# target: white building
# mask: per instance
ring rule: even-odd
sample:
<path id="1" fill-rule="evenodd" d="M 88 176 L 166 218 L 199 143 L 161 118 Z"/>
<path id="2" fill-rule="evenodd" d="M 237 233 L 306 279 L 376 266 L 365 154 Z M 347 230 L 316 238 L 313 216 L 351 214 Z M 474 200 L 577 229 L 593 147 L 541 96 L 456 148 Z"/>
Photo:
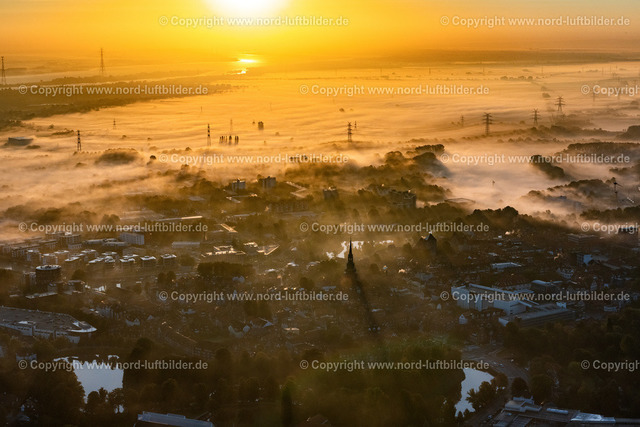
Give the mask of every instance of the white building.
<path id="1" fill-rule="evenodd" d="M 472 309 L 478 311 L 483 311 L 491 307 L 501 310 L 508 315 L 521 313 L 534 304 L 527 301 L 526 296 L 526 291 L 520 291 L 516 292 L 495 288 L 472 284 L 457 287 L 451 287 L 451 296 L 458 306 L 465 309 Z"/>
<path id="2" fill-rule="evenodd" d="M 142 246 L 145 244 L 144 234 L 123 232 L 125 233 L 120 233 L 119 239 L 124 242 L 131 244 L 131 245 Z"/>
<path id="3" fill-rule="evenodd" d="M 522 267 L 522 265 L 512 262 L 504 262 L 500 263 L 492 263 L 490 268 L 494 271 L 498 271 L 500 272 L 510 268 L 517 268 Z"/>

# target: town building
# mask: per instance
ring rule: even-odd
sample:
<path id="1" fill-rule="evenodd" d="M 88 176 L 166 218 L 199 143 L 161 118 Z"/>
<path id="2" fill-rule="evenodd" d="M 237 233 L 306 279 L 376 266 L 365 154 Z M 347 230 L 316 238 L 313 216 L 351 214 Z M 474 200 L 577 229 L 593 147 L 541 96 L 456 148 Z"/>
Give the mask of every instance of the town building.
<path id="1" fill-rule="evenodd" d="M 212 422 L 190 419 L 186 418 L 185 416 L 173 414 L 162 414 L 144 411 L 142 414 L 138 414 L 137 421 L 134 425 L 136 427 L 165 426 L 188 427 L 213 427 Z"/>
<path id="2" fill-rule="evenodd" d="M 16 331 L 25 336 L 30 336 L 50 339 L 65 338 L 71 342 L 76 343 L 83 337 L 89 337 L 97 329 L 86 322 L 78 320 L 67 314 L 15 308 L 0 306 L 0 327 Z"/>
<path id="3" fill-rule="evenodd" d="M 230 183 L 230 187 L 232 191 L 236 192 L 239 191 L 246 190 L 246 181 L 244 180 L 236 179 Z"/>
<path id="4" fill-rule="evenodd" d="M 138 233 L 123 232 L 119 235 L 119 239 L 122 241 L 132 245 L 140 246 L 144 246 L 145 242 L 145 238 L 144 234 Z"/>
<path id="5" fill-rule="evenodd" d="M 258 183 L 263 190 L 267 190 L 270 189 L 275 188 L 277 183 L 275 177 L 267 176 L 269 177 L 258 179 Z"/>
<path id="6" fill-rule="evenodd" d="M 613 425 L 640 425 L 640 419 L 627 419 L 603 416 L 598 414 L 585 413 L 574 409 L 564 409 L 556 408 L 550 404 L 538 405 L 531 399 L 516 397 L 506 403 L 503 409 L 494 419 L 492 425 L 495 427 L 503 427 L 535 425 L 554 426 L 571 426 L 600 425 L 610 426 Z"/>

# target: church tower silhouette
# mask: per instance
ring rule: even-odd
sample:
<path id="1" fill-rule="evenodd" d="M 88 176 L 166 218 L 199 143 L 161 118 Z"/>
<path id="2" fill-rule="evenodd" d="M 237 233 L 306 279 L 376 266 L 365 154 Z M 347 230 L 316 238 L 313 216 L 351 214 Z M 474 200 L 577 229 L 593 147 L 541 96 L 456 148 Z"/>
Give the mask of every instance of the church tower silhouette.
<path id="1" fill-rule="evenodd" d="M 347 260 L 347 264 L 345 272 L 346 275 L 350 276 L 354 276 L 358 273 L 356 273 L 356 268 L 354 262 L 352 248 L 352 242 L 350 238 L 349 249 L 349 251 Z"/>
<path id="2" fill-rule="evenodd" d="M 354 261 L 352 242 L 350 239 L 349 250 L 345 272 L 345 276 L 352 288 L 358 296 L 359 301 L 363 308 L 365 313 L 366 320 L 368 331 L 373 334 L 377 334 L 381 329 L 377 323 L 373 315 L 371 306 L 368 299 L 363 285 L 358 277 Z"/>

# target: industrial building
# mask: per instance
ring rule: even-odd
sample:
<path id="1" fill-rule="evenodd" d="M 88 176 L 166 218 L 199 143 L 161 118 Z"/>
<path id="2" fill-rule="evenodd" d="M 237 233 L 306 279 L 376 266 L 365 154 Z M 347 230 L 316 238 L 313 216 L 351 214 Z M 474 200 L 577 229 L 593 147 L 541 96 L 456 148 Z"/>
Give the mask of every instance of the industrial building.
<path id="1" fill-rule="evenodd" d="M 9 137 L 7 143 L 8 146 L 26 146 L 32 143 L 33 142 L 33 138 L 29 137 L 25 137 L 20 136 L 16 137 Z"/>
<path id="2" fill-rule="evenodd" d="M 185 416 L 173 414 L 162 414 L 144 411 L 142 414 L 138 414 L 137 421 L 135 424 L 136 427 L 151 426 L 165 426 L 188 427 L 213 427 L 212 422 L 190 419 L 186 418 Z"/>
<path id="3" fill-rule="evenodd" d="M 563 409 L 555 408 L 549 405 L 540 406 L 536 404 L 530 399 L 516 397 L 506 403 L 502 411 L 495 418 L 492 425 L 495 427 L 504 427 L 534 425 L 557 426 L 568 426 L 573 425 L 577 426 L 594 425 L 606 426 L 619 425 L 639 425 L 640 419 L 627 419 L 603 416 L 598 414 L 585 413 L 574 409 Z"/>
<path id="4" fill-rule="evenodd" d="M 533 304 L 524 299 L 522 291 L 516 292 L 473 284 L 469 284 L 458 287 L 451 287 L 451 295 L 459 307 L 466 309 L 471 309 L 481 311 L 485 310 L 491 307 L 502 310 L 507 315 L 522 313 L 533 306 Z"/>
<path id="5" fill-rule="evenodd" d="M 523 313 L 511 315 L 499 318 L 499 322 L 505 326 L 509 323 L 512 322 L 522 327 L 538 327 L 548 323 L 562 322 L 574 320 L 575 318 L 575 312 L 571 310 L 556 304 L 537 305 L 534 310 Z"/>
<path id="6" fill-rule="evenodd" d="M 16 331 L 25 336 L 30 336 L 50 339 L 65 338 L 71 342 L 76 343 L 83 337 L 89 337 L 97 329 L 86 322 L 78 320 L 67 314 L 15 308 L 0 306 L 0 327 Z"/>

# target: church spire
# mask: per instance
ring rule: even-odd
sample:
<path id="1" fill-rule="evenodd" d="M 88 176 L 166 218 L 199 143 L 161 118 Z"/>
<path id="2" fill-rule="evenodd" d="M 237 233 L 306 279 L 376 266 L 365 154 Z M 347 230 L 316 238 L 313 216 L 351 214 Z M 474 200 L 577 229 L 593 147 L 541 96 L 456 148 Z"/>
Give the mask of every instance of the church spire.
<path id="1" fill-rule="evenodd" d="M 350 238 L 349 249 L 349 251 L 347 259 L 347 264 L 345 273 L 348 274 L 354 274 L 356 273 L 356 269 L 353 258 L 352 246 L 352 242 Z"/>

